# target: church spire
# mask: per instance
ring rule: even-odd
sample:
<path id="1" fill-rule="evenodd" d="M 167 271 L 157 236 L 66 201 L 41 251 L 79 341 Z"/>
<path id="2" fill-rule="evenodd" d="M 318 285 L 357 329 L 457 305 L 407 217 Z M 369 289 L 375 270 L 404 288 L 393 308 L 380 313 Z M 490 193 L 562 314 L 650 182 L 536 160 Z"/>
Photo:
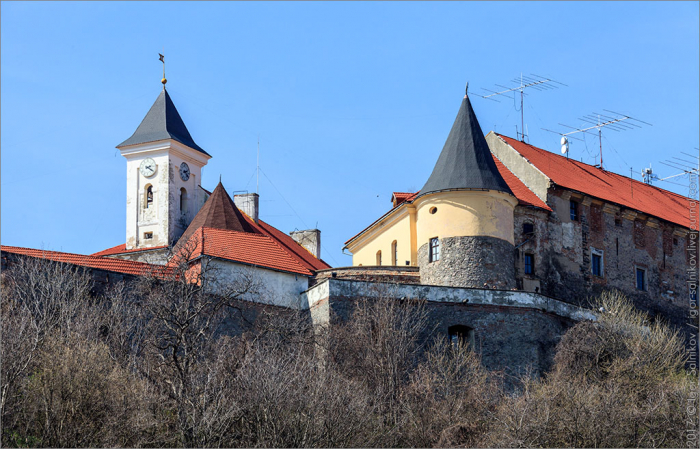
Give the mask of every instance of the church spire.
<path id="1" fill-rule="evenodd" d="M 499 172 L 496 166 L 471 104 L 467 93 L 464 98 L 450 133 L 430 177 L 419 193 L 419 196 L 429 193 L 450 190 L 470 189 L 481 190 L 493 190 L 513 194 Z M 467 82 L 465 91 L 469 91 Z"/>
<path id="2" fill-rule="evenodd" d="M 163 78 L 164 88 L 139 126 L 132 136 L 117 146 L 119 148 L 126 146 L 168 139 L 173 139 L 208 156 L 211 156 L 195 143 L 165 88 L 165 78 Z"/>

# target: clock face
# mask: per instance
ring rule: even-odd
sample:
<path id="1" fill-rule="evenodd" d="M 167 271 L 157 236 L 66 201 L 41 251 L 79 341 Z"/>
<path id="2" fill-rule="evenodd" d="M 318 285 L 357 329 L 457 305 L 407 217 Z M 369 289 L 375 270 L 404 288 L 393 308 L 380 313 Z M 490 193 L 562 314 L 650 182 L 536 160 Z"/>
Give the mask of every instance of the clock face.
<path id="1" fill-rule="evenodd" d="M 156 171 L 157 166 L 154 160 L 150 158 L 147 158 L 142 161 L 140 165 L 140 171 L 142 175 L 146 177 L 150 177 L 154 175 Z"/>
<path id="2" fill-rule="evenodd" d="M 189 179 L 190 175 L 190 169 L 187 163 L 183 162 L 180 166 L 180 174 L 181 178 L 183 181 L 187 181 Z"/>

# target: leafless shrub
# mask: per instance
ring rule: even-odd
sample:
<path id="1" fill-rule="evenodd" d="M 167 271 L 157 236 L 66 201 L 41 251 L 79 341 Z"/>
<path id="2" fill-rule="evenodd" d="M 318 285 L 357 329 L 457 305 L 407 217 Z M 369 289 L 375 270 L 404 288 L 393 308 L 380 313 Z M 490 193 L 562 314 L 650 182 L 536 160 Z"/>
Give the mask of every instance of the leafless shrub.
<path id="1" fill-rule="evenodd" d="M 525 387 L 521 396 L 511 398 L 502 404 L 499 411 L 497 429 L 487 437 L 488 444 L 502 446 L 589 447 L 679 447 L 683 445 L 685 402 L 697 380 L 683 370 L 685 358 L 681 338 L 662 324 L 646 322 L 643 314 L 635 309 L 630 302 L 616 292 L 602 295 L 600 305 L 605 311 L 597 322 L 582 322 L 573 327 L 563 338 L 558 348 L 553 372 L 544 381 L 524 380 Z"/>

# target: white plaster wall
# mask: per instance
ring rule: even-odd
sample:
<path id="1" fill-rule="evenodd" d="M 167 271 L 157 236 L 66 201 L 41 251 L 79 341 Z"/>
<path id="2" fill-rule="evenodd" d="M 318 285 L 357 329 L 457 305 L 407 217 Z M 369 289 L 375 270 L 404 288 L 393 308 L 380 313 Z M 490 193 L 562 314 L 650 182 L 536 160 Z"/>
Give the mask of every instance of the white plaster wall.
<path id="1" fill-rule="evenodd" d="M 126 244 L 127 249 L 140 248 L 168 245 L 181 235 L 203 203 L 204 192 L 197 186 L 201 184 L 201 170 L 210 157 L 172 140 L 164 140 L 120 148 L 122 155 L 127 159 Z M 152 158 L 157 166 L 155 174 L 148 178 L 144 177 L 139 170 L 141 162 L 147 158 Z M 149 183 L 153 185 L 154 202 L 150 208 L 144 210 L 145 186 Z M 188 209 L 183 215 L 180 211 L 180 190 L 183 186 L 188 192 Z M 179 174 L 179 167 L 183 161 L 189 164 L 191 175 L 188 181 L 182 181 Z M 145 232 L 153 232 L 153 238 L 146 241 L 143 237 Z"/>
<path id="2" fill-rule="evenodd" d="M 245 265 L 229 261 L 214 259 L 209 262 L 209 268 L 214 270 L 212 274 L 216 280 L 212 285 L 214 292 L 222 293 L 229 289 L 234 288 L 246 279 L 252 279 L 256 285 L 255 292 L 241 298 L 250 301 L 296 309 L 305 309 L 309 307 L 302 301 L 301 295 L 308 287 L 308 277 L 294 274 Z"/>

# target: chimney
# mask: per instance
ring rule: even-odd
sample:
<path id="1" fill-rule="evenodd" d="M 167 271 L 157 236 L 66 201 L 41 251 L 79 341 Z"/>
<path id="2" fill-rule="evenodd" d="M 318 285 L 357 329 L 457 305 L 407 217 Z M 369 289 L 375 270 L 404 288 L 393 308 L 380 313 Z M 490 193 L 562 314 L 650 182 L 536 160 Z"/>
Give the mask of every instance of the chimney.
<path id="1" fill-rule="evenodd" d="M 244 194 L 234 195 L 234 203 L 237 208 L 251 218 L 257 223 L 259 216 L 259 195 L 256 193 L 248 193 Z"/>
<path id="2" fill-rule="evenodd" d="M 310 252 L 314 256 L 320 260 L 321 254 L 321 231 L 317 229 L 313 229 L 311 230 L 306 230 L 290 232 L 290 236 L 298 243 Z"/>

